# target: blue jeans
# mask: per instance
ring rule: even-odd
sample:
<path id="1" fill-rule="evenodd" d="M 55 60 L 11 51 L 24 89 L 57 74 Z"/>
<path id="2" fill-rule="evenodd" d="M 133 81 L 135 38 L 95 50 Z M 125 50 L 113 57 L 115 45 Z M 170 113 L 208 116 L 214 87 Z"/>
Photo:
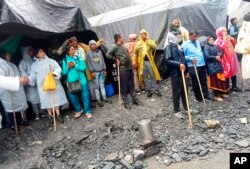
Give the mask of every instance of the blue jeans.
<path id="1" fill-rule="evenodd" d="M 95 72 L 95 78 L 93 80 L 93 85 L 95 93 L 96 98 L 99 102 L 101 100 L 100 95 L 100 90 L 101 92 L 101 93 L 103 100 L 106 100 L 106 93 L 104 84 L 105 80 L 105 77 L 104 72 Z"/>
<path id="2" fill-rule="evenodd" d="M 92 113 L 90 102 L 90 98 L 89 94 L 88 85 L 86 84 L 82 85 L 81 84 L 82 90 L 82 92 L 78 94 L 76 94 L 68 93 L 68 95 L 69 99 L 73 106 L 76 112 L 80 112 L 82 111 L 82 109 L 85 114 L 89 114 Z M 84 108 L 83 110 L 82 108 L 81 104 L 80 103 L 81 100 L 84 106 Z"/>

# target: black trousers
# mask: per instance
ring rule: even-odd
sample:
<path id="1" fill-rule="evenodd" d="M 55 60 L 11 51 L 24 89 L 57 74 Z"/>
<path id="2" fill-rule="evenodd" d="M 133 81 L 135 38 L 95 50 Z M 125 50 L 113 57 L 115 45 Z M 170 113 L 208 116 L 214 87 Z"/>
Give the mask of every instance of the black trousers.
<path id="1" fill-rule="evenodd" d="M 129 103 L 129 100 L 127 94 L 128 96 L 128 92 L 131 95 L 133 100 L 136 100 L 136 94 L 134 84 L 134 77 L 132 69 L 130 70 L 121 70 L 120 73 L 121 92 L 122 97 L 125 104 Z"/>
<path id="2" fill-rule="evenodd" d="M 232 88 L 236 88 L 237 86 L 237 79 L 236 75 L 231 77 L 232 84 Z M 230 78 L 226 78 L 226 84 L 229 89 L 230 85 L 229 82 Z"/>
<path id="3" fill-rule="evenodd" d="M 171 76 L 172 92 L 173 100 L 174 112 L 176 113 L 180 111 L 180 97 L 182 100 L 183 107 L 186 111 L 187 109 L 187 105 L 185 97 L 185 93 L 182 77 L 178 76 L 177 77 Z"/>
<path id="4" fill-rule="evenodd" d="M 202 67 L 197 67 L 197 71 L 201 85 L 202 90 L 203 92 L 204 98 L 207 98 L 209 93 L 208 92 L 207 82 L 206 67 L 204 66 L 200 66 Z M 198 82 L 194 67 L 189 67 L 188 70 L 192 81 L 192 85 L 194 93 L 195 96 L 197 100 L 201 101 L 202 99 L 202 98 Z"/>

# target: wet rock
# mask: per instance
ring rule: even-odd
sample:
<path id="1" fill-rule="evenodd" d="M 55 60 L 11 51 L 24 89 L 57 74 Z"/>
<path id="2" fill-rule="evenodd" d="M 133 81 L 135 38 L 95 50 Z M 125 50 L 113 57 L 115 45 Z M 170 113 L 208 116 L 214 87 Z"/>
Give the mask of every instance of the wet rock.
<path id="1" fill-rule="evenodd" d="M 125 160 L 130 164 L 134 163 L 133 162 L 133 157 L 130 155 L 126 155 L 124 159 Z"/>
<path id="2" fill-rule="evenodd" d="M 173 159 L 177 162 L 181 162 L 182 160 L 182 158 L 178 155 L 180 154 L 174 153 L 172 156 Z"/>
<path id="3" fill-rule="evenodd" d="M 132 168 L 133 169 L 143 169 L 143 163 L 140 161 L 136 161 Z"/>
<path id="4" fill-rule="evenodd" d="M 207 149 L 203 150 L 199 153 L 200 156 L 204 156 L 210 151 Z"/>
<path id="5" fill-rule="evenodd" d="M 248 140 L 244 139 L 245 140 L 239 140 L 234 142 L 235 144 L 241 147 L 244 147 L 245 148 L 249 146 L 250 142 Z"/>
<path id="6" fill-rule="evenodd" d="M 245 124 L 247 124 L 248 123 L 247 118 L 243 117 L 245 118 L 241 118 L 239 119 L 240 123 Z"/>
<path id="7" fill-rule="evenodd" d="M 143 159 L 145 155 L 145 152 L 142 150 L 133 150 L 133 156 L 135 161 Z"/>
<path id="8" fill-rule="evenodd" d="M 107 161 L 113 161 L 117 159 L 118 157 L 118 156 L 117 152 L 109 154 L 108 154 L 105 159 Z"/>
<path id="9" fill-rule="evenodd" d="M 120 162 L 122 165 L 128 169 L 131 169 L 133 167 L 129 164 L 131 163 L 127 163 L 129 162 L 124 159 L 121 159 Z"/>
<path id="10" fill-rule="evenodd" d="M 115 164 L 111 162 L 109 162 L 101 169 L 114 169 L 115 168 Z"/>
<path id="11" fill-rule="evenodd" d="M 173 163 L 173 160 L 170 158 L 165 158 L 164 161 L 163 161 L 166 166 L 168 166 Z"/>
<path id="12" fill-rule="evenodd" d="M 204 120 L 205 123 L 208 129 L 214 129 L 220 126 L 220 121 L 218 120 Z"/>

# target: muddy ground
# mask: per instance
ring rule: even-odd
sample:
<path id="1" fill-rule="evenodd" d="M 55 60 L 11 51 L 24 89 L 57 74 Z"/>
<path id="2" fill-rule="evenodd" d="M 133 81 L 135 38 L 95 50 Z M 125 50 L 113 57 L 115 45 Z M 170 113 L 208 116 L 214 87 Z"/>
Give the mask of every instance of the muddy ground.
<path id="1" fill-rule="evenodd" d="M 233 152 L 250 151 L 249 145 L 250 141 L 249 137 L 250 129 L 250 108 L 246 101 L 249 96 L 250 92 L 248 91 L 241 93 L 231 93 L 229 98 L 222 103 L 216 102 L 207 102 L 207 110 L 203 109 L 203 104 L 194 102 L 193 94 L 190 86 L 189 91 L 189 96 L 191 107 L 193 111 L 193 120 L 194 126 L 192 130 L 189 129 L 187 114 L 182 111 L 184 115 L 184 119 L 179 119 L 172 115 L 173 111 L 171 93 L 170 80 L 160 82 L 160 88 L 163 95 L 162 97 L 153 96 L 152 98 L 147 98 L 147 93 L 143 93 L 137 96 L 144 104 L 144 106 L 133 106 L 130 111 L 123 108 L 120 110 L 117 102 L 118 98 L 117 96 L 112 97 L 113 104 L 107 104 L 102 108 L 98 108 L 94 109 L 94 118 L 90 120 L 83 117 L 75 120 L 71 111 L 62 112 L 66 123 L 62 124 L 58 123 L 58 131 L 55 133 L 52 128 L 48 126 L 48 120 L 46 117 L 39 121 L 31 121 L 30 126 L 21 128 L 20 134 L 17 137 L 14 132 L 7 128 L 0 129 L 0 151 L 2 156 L 6 157 L 6 161 L 0 164 L 0 169 L 23 169 L 34 168 L 55 169 L 60 168 L 87 169 L 91 166 L 95 166 L 101 168 L 106 164 L 105 158 L 112 153 L 117 153 L 122 158 L 127 155 L 133 155 L 133 150 L 137 149 L 141 149 L 137 122 L 144 119 L 151 119 L 153 124 L 154 133 L 157 139 L 161 142 L 161 152 L 152 157 L 141 160 L 145 168 L 151 169 L 169 167 L 188 163 L 201 160 L 209 161 L 210 157 L 220 156 L 218 153 L 225 151 L 224 155 L 230 151 Z M 207 119 L 220 120 L 220 126 L 215 129 L 208 129 L 203 121 Z M 206 167 L 207 163 L 202 163 L 192 169 Z M 246 118 L 248 123 L 241 123 L 240 118 Z M 123 168 L 120 164 L 117 168 Z M 215 161 L 210 160 L 212 164 Z M 188 165 L 184 168 L 189 168 Z"/>

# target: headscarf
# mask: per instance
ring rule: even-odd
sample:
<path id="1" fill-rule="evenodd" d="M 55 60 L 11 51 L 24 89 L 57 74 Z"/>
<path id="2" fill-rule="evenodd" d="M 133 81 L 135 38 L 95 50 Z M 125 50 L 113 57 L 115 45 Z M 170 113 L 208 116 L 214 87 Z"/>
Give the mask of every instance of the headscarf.
<path id="1" fill-rule="evenodd" d="M 130 56 L 132 56 L 133 55 L 136 43 L 137 35 L 135 34 L 130 34 L 128 37 L 128 43 L 125 44 L 125 46 L 129 52 Z"/>
<path id="2" fill-rule="evenodd" d="M 215 41 L 215 45 L 219 46 L 220 48 L 224 48 L 223 47 L 225 44 L 226 43 L 224 39 L 223 41 L 223 31 L 227 28 L 223 27 L 221 27 L 216 30 L 217 39 Z"/>

